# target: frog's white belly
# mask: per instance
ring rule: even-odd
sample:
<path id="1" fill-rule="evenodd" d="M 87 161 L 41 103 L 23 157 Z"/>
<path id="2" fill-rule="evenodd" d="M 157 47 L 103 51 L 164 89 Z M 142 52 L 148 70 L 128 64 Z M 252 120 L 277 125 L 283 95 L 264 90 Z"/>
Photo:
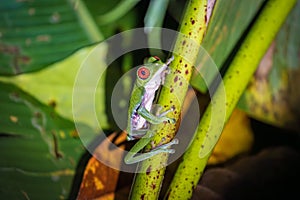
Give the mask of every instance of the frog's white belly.
<path id="1" fill-rule="evenodd" d="M 143 107 L 151 113 L 151 111 L 153 103 L 155 97 L 155 93 L 161 85 L 165 76 L 166 75 L 162 72 L 166 70 L 167 66 L 167 65 L 162 66 L 156 74 L 156 75 L 152 77 L 152 78 L 144 87 L 145 91 L 144 92 L 143 98 L 139 107 Z M 146 119 L 141 116 L 136 112 L 135 113 L 135 119 L 133 119 L 133 129 L 136 130 L 142 129 L 146 129 L 148 128 L 148 124 Z"/>

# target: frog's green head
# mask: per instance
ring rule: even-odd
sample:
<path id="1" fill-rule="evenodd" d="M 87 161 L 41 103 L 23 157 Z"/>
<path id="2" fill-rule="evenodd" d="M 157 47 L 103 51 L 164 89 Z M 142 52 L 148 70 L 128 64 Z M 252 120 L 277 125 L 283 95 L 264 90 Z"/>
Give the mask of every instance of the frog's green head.
<path id="1" fill-rule="evenodd" d="M 157 57 L 150 57 L 145 64 L 138 68 L 137 72 L 137 76 L 136 85 L 139 87 L 145 87 L 146 84 L 160 84 L 162 76 L 162 75 L 165 71 L 167 67 L 167 65 L 161 62 L 159 58 Z"/>

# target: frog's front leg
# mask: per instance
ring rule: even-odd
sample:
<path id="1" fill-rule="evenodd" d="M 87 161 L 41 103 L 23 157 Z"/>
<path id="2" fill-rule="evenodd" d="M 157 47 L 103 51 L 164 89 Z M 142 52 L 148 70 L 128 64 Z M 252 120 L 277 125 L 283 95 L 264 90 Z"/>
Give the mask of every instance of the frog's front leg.
<path id="1" fill-rule="evenodd" d="M 170 118 L 166 116 L 169 112 L 173 111 L 173 109 L 171 109 L 159 114 L 156 116 L 151 113 L 144 107 L 140 107 L 137 111 L 139 115 L 140 115 L 150 123 L 153 124 L 159 124 L 165 122 L 175 123 L 177 121 L 173 118 Z"/>

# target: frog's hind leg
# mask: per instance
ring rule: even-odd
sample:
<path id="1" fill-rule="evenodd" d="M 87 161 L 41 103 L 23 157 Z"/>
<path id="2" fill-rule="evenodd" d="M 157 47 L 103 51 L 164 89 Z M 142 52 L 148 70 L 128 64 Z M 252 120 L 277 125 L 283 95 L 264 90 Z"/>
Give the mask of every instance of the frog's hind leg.
<path id="1" fill-rule="evenodd" d="M 144 147 L 148 141 L 148 138 L 143 138 L 139 141 L 141 145 L 135 146 L 137 147 L 130 152 L 128 152 L 124 160 L 126 164 L 131 164 L 139 162 L 145 160 L 154 156 L 161 153 L 167 153 L 171 154 L 175 153 L 175 151 L 174 149 L 170 149 L 169 147 L 174 144 L 178 144 L 179 142 L 180 141 L 176 138 L 174 139 L 170 142 L 169 143 L 158 146 L 148 152 L 139 154 L 137 154 L 137 152 L 142 149 L 139 147 L 143 146 Z M 141 144 L 144 143 L 145 140 L 145 144 Z"/>

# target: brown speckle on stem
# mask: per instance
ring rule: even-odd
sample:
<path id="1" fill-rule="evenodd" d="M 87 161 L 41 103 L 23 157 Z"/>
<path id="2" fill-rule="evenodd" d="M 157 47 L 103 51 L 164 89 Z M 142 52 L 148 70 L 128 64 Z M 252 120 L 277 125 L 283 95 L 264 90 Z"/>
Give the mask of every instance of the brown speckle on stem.
<path id="1" fill-rule="evenodd" d="M 151 171 L 151 164 L 147 169 L 146 171 L 146 175 L 149 175 Z"/>
<path id="2" fill-rule="evenodd" d="M 175 76 L 174 81 L 175 84 L 178 80 L 178 76 Z"/>
<path id="3" fill-rule="evenodd" d="M 154 184 L 152 184 L 152 189 L 155 189 L 156 187 L 156 185 Z"/>
<path id="4" fill-rule="evenodd" d="M 179 74 L 182 72 L 180 71 L 182 70 L 176 69 L 176 73 L 180 73 Z"/>

